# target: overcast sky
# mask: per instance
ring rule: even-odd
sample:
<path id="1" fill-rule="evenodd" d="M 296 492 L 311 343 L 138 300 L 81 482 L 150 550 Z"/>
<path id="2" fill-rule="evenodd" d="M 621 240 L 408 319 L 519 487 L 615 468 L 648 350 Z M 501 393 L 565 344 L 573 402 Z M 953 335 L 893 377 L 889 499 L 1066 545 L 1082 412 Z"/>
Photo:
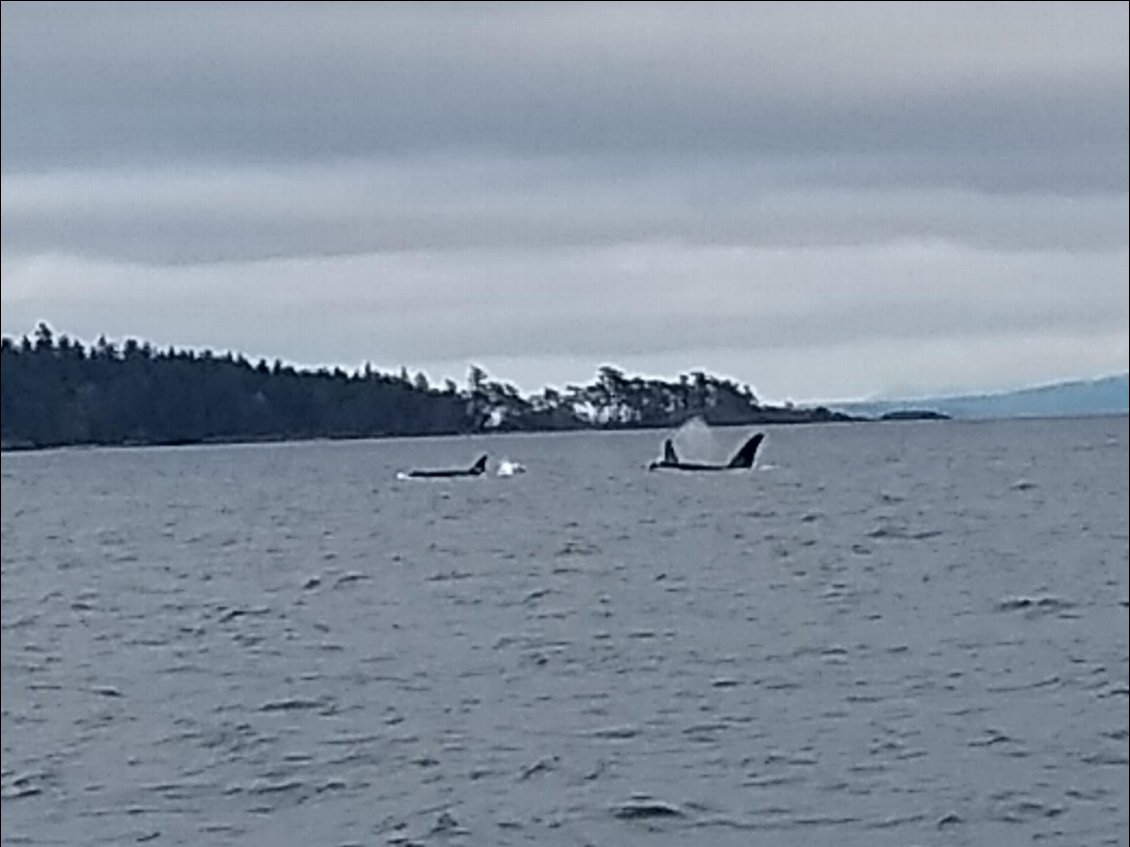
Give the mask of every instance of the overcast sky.
<path id="1" fill-rule="evenodd" d="M 2 331 L 27 334 L 39 319 L 80 338 L 136 336 L 167 345 L 231 349 L 308 365 L 407 367 L 462 382 L 472 361 L 528 390 L 588 380 L 602 363 L 661 377 L 700 368 L 748 382 L 767 399 L 820 400 L 1006 387 L 1125 371 L 1128 358 L 1128 3 L 822 4 L 124 4 L 2 4 Z"/>

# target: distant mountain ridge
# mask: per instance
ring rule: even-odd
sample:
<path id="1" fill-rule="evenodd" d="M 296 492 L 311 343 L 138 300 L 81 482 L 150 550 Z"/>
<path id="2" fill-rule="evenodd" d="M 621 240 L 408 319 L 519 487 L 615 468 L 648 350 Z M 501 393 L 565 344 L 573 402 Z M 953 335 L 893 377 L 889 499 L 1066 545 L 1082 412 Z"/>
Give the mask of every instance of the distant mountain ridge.
<path id="1" fill-rule="evenodd" d="M 936 411 L 954 418 L 973 419 L 1021 417 L 1051 417 L 1126 414 L 1130 411 L 1130 374 L 1124 373 L 1088 380 L 1066 381 L 1006 392 L 893 400 L 869 401 L 824 404 L 830 409 L 856 415 L 873 417 L 908 409 Z"/>

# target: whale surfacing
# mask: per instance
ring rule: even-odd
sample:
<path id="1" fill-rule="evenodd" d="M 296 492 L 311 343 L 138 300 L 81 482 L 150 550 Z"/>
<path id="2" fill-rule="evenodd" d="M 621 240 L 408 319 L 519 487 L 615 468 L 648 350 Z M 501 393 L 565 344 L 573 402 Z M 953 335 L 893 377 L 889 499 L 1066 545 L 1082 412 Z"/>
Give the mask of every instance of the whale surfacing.
<path id="1" fill-rule="evenodd" d="M 466 469 L 416 469 L 408 471 L 404 476 L 410 479 L 461 478 L 466 477 L 479 477 L 485 473 L 488 459 L 487 455 L 482 455 L 474 465 Z"/>
<path id="2" fill-rule="evenodd" d="M 681 461 L 676 452 L 673 441 L 669 439 L 665 439 L 662 459 L 654 460 L 649 466 L 649 470 L 674 470 L 691 472 L 702 471 L 714 471 L 747 470 L 753 467 L 757 451 L 765 437 L 761 432 L 748 439 L 726 465 L 685 462 Z"/>

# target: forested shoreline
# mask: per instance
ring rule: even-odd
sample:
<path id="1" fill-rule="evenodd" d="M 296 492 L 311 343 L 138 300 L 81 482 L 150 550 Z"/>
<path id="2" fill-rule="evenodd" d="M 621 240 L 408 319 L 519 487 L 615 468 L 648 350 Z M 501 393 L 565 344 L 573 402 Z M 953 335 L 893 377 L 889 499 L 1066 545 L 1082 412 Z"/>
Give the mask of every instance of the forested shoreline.
<path id="1" fill-rule="evenodd" d="M 804 423 L 854 420 L 823 408 L 808 409 L 762 404 L 749 387 L 698 371 L 682 375 L 674 382 L 630 376 L 611 366 L 601 367 L 593 382 L 524 396 L 512 385 L 495 379 L 472 365 L 464 388 L 449 380 L 436 387 L 421 373 L 382 373 L 366 365 L 350 373 L 340 368 L 299 369 L 278 360 L 253 362 L 236 353 L 158 347 L 129 337 L 119 345 L 102 337 L 90 346 L 40 323 L 31 337 L 0 339 L 0 445 L 6 450 L 78 445 L 158 445 L 327 438 L 361 438 L 496 432 L 671 427 L 699 414 L 711 424 Z"/>

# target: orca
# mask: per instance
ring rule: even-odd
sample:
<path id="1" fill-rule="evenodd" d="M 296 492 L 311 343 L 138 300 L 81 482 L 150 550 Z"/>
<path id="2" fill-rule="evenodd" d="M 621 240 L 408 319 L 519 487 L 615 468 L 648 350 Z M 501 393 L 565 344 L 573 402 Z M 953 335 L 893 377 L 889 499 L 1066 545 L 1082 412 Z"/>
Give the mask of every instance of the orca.
<path id="1" fill-rule="evenodd" d="M 477 477 L 485 473 L 488 459 L 487 455 L 482 455 L 474 465 L 467 469 L 445 469 L 431 470 L 423 469 L 411 470 L 406 474 L 406 478 L 444 478 Z"/>
<path id="2" fill-rule="evenodd" d="M 765 437 L 761 432 L 748 439 L 732 458 L 728 464 L 722 465 L 696 463 L 679 461 L 672 439 L 667 439 L 664 443 L 663 457 L 650 463 L 649 470 L 675 470 L 692 472 L 701 471 L 714 471 L 747 470 L 753 466 L 757 451 Z"/>

